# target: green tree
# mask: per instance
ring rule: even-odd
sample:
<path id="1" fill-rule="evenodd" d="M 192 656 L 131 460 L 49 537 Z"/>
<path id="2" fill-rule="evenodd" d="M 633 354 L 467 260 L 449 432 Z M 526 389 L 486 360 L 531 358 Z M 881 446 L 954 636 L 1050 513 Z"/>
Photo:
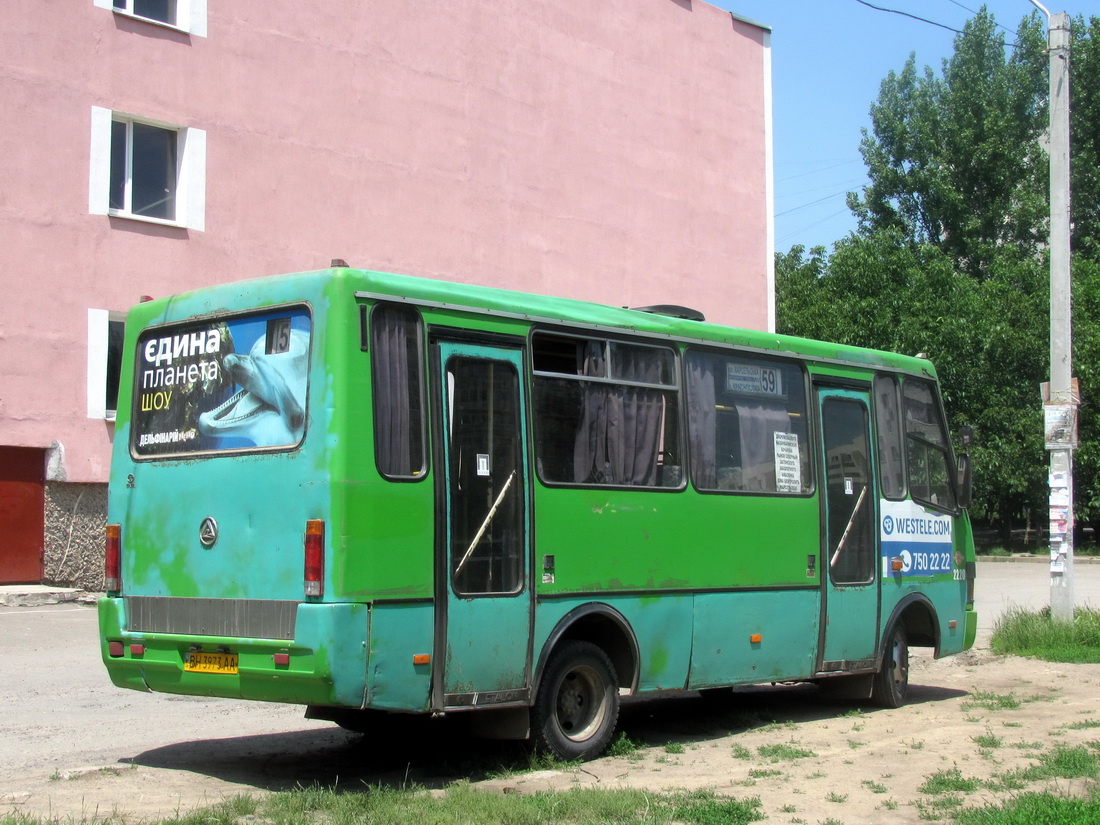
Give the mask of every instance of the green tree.
<path id="1" fill-rule="evenodd" d="M 848 197 L 858 221 L 858 232 L 834 245 L 833 252 L 797 248 L 777 257 L 777 322 L 781 331 L 904 352 L 927 354 L 938 366 L 952 427 L 972 423 L 980 435 L 975 452 L 976 512 L 1000 516 L 1002 524 L 1028 507 L 1041 509 L 1045 498 L 1046 467 L 1038 386 L 1048 374 L 1048 270 L 1045 251 L 1048 208 L 1048 166 L 1045 146 L 1048 84 L 1045 21 L 1035 13 L 1022 20 L 1009 47 L 993 16 L 983 7 L 956 39 L 954 52 L 937 73 L 930 68 L 918 71 L 914 56 L 884 80 L 861 145 L 870 183 Z M 1082 410 L 1077 482 L 1080 517 L 1100 523 L 1100 424 L 1088 399 L 1100 399 L 1100 377 L 1092 378 L 1100 346 L 1100 17 L 1074 20 L 1071 53 L 1075 361 L 1086 402 Z"/>
<path id="2" fill-rule="evenodd" d="M 883 82 L 877 102 L 871 106 L 872 133 L 865 131 L 861 149 L 871 181 L 860 196 L 848 196 L 863 234 L 894 228 L 916 243 L 930 243 L 948 253 L 959 272 L 983 279 L 993 259 L 1010 249 L 1019 254 L 1034 254 L 1043 237 L 1046 211 L 1046 158 L 1039 141 L 1045 127 L 1044 80 L 1044 33 L 1035 15 L 1022 22 L 1016 47 L 1006 59 L 1004 41 L 994 19 L 983 7 L 956 39 L 954 55 L 944 63 L 941 77 L 928 68 L 919 74 L 912 55 L 899 75 L 891 72 Z"/>
<path id="3" fill-rule="evenodd" d="M 1008 526 L 1011 516 L 1039 500 L 1046 475 L 1036 470 L 1044 464 L 1039 386 L 1045 371 L 1047 341 L 1033 331 L 1045 322 L 1047 280 L 1040 261 L 995 261 L 984 280 L 958 276 L 948 253 L 931 244 L 912 244 L 895 229 L 848 237 L 836 244 L 831 255 L 815 249 L 808 260 L 799 246 L 777 258 L 777 326 L 781 330 L 849 344 L 927 356 L 938 368 L 952 430 L 969 423 L 982 435 L 975 449 L 975 512 L 999 517 Z"/>

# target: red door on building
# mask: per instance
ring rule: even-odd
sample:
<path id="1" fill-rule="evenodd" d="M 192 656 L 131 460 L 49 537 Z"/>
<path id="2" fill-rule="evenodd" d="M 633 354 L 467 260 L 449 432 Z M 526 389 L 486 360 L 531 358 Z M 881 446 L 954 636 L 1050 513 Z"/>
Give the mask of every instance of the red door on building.
<path id="1" fill-rule="evenodd" d="M 45 450 L 28 448 L 0 447 L 0 522 L 5 538 L 0 544 L 0 584 L 35 583 L 42 581 L 43 571 L 44 511 L 44 482 Z"/>

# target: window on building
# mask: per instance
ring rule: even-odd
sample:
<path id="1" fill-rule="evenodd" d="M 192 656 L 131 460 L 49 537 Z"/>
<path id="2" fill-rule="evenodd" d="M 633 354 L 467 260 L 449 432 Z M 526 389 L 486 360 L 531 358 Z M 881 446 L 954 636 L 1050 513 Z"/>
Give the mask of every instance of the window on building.
<path id="1" fill-rule="evenodd" d="M 124 313 L 97 309 L 88 309 L 88 370 L 87 389 L 89 418 L 113 420 L 116 414 L 120 380 L 125 320 Z"/>
<path id="2" fill-rule="evenodd" d="M 112 121 L 111 138 L 110 191 L 110 208 L 113 213 L 175 221 L 178 167 L 177 160 L 178 131 L 128 119 L 116 120 Z"/>
<path id="3" fill-rule="evenodd" d="M 206 135 L 202 130 L 161 123 L 98 107 L 92 107 L 92 122 L 89 207 L 91 213 L 170 224 L 201 230 L 205 228 L 205 173 Z"/>
<path id="4" fill-rule="evenodd" d="M 176 0 L 113 0 L 113 8 L 137 16 L 175 26 L 177 18 Z"/>
<path id="5" fill-rule="evenodd" d="M 151 22 L 163 26 L 174 28 L 191 35 L 205 37 L 207 25 L 207 0 L 92 0 L 95 6 L 113 11 L 117 14 Z"/>

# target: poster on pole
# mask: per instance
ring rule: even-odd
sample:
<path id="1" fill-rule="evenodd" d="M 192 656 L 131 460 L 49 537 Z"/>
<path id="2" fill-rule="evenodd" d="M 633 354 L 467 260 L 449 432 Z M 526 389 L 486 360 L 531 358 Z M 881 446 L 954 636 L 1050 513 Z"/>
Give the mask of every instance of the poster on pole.
<path id="1" fill-rule="evenodd" d="M 1055 404 L 1049 403 L 1044 405 L 1044 424 L 1046 449 L 1073 449 L 1077 447 L 1077 406 L 1073 404 Z"/>

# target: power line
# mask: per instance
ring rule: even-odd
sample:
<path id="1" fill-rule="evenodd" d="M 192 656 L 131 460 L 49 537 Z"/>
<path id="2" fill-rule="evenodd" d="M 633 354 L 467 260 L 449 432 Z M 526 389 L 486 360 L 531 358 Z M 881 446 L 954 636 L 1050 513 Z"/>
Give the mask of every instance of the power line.
<path id="1" fill-rule="evenodd" d="M 775 217 L 779 217 L 787 215 L 818 204 L 832 200 L 843 195 L 846 196 L 850 189 L 845 189 L 797 206 L 775 213 Z"/>
<path id="2" fill-rule="evenodd" d="M 956 0 L 946 0 L 949 2 L 973 15 L 977 15 L 978 12 L 964 5 Z M 1018 32 L 998 22 L 994 21 L 997 26 L 1006 32 L 1014 36 L 1018 36 Z"/>
<path id="3" fill-rule="evenodd" d="M 790 239 L 846 213 L 848 209 L 841 209 L 808 225 L 802 226 L 794 230 L 785 233 L 776 239 L 776 245 L 784 243 Z"/>
<path id="4" fill-rule="evenodd" d="M 884 12 L 892 13 L 911 18 L 918 21 L 943 28 L 958 34 L 963 34 L 961 30 L 903 11 L 876 6 L 866 0 L 855 0 L 859 3 L 873 9 Z"/>

